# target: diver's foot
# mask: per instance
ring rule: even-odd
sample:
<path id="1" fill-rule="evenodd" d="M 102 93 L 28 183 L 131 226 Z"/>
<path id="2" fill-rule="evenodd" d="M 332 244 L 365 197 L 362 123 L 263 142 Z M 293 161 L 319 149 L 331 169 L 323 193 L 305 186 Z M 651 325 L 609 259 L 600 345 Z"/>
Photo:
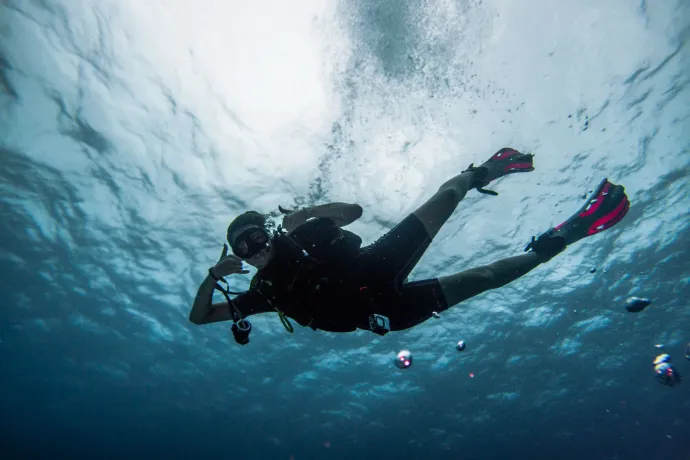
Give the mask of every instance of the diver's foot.
<path id="1" fill-rule="evenodd" d="M 532 154 L 523 154 L 512 148 L 505 147 L 501 149 L 488 160 L 476 168 L 472 163 L 466 171 L 474 171 L 476 177 L 472 188 L 476 188 L 479 192 L 492 195 L 497 195 L 498 193 L 483 188 L 494 180 L 509 174 L 521 172 L 529 172 L 534 170 Z"/>
<path id="2" fill-rule="evenodd" d="M 563 250 L 567 246 L 581 239 L 598 233 L 612 227 L 623 219 L 629 209 L 630 203 L 623 186 L 614 184 L 604 179 L 580 210 L 564 222 L 542 234 L 537 238 L 533 237 L 531 242 L 525 247 L 525 252 L 532 250 L 541 256 L 544 260 L 548 260 Z"/>

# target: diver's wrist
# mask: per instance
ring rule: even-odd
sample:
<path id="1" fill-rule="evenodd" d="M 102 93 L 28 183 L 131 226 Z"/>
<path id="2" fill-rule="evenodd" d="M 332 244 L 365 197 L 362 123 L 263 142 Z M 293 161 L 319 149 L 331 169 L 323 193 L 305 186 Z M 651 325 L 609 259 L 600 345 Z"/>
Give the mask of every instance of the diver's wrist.
<path id="1" fill-rule="evenodd" d="M 216 281 L 220 281 L 221 279 L 221 277 L 217 276 L 214 271 L 215 266 L 213 266 L 208 269 L 208 273 L 210 277 L 214 279 Z"/>

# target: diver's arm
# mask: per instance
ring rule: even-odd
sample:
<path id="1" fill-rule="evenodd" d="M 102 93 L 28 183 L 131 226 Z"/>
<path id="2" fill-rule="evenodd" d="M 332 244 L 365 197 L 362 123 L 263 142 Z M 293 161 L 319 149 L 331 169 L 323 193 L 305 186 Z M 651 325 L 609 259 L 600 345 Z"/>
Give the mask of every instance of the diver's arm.
<path id="1" fill-rule="evenodd" d="M 327 218 L 333 220 L 338 227 L 342 227 L 350 224 L 358 219 L 362 216 L 363 210 L 361 206 L 357 204 L 353 204 L 338 202 L 324 204 L 306 208 L 308 218 L 314 217 L 317 218 Z"/>
<path id="2" fill-rule="evenodd" d="M 215 315 L 212 304 L 213 295 L 217 281 L 209 274 L 202 283 L 199 288 L 189 315 L 189 321 L 195 324 L 199 325 L 207 323 L 206 319 L 213 313 Z M 228 317 L 226 320 L 231 318 L 228 310 Z M 220 319 L 215 320 L 219 321 Z"/>
<path id="3" fill-rule="evenodd" d="M 214 322 L 231 320 L 232 318 L 227 302 L 212 304 L 213 295 L 217 282 L 209 273 L 199 288 L 189 315 L 189 321 L 196 325 L 200 325 Z"/>
<path id="4" fill-rule="evenodd" d="M 227 244 L 224 244 L 222 252 L 218 262 L 214 266 L 209 269 L 207 276 L 199 288 L 189 315 L 190 322 L 198 325 L 207 323 L 209 316 L 214 315 L 214 321 L 227 320 L 232 318 L 228 311 L 226 319 L 212 309 L 213 293 L 219 280 L 230 275 L 237 274 L 246 274 L 250 272 L 244 269 L 242 259 L 233 254 L 228 254 L 229 248 Z"/>
<path id="5" fill-rule="evenodd" d="M 259 293 L 250 290 L 240 294 L 231 300 L 235 308 L 239 309 L 242 319 L 260 313 L 276 312 L 276 310 L 266 302 Z M 227 302 L 220 302 L 212 305 L 208 314 L 202 320 L 199 324 L 206 324 L 225 321 L 230 321 L 233 319 Z"/>
<path id="6" fill-rule="evenodd" d="M 200 325 L 224 321 L 231 321 L 233 318 L 229 306 L 227 302 L 212 303 L 213 292 L 216 282 L 209 274 L 200 287 L 188 319 L 195 324 Z M 241 317 L 244 318 L 255 314 L 275 311 L 271 305 L 256 291 L 251 290 L 241 293 L 231 300 L 235 307 L 240 313 Z"/>

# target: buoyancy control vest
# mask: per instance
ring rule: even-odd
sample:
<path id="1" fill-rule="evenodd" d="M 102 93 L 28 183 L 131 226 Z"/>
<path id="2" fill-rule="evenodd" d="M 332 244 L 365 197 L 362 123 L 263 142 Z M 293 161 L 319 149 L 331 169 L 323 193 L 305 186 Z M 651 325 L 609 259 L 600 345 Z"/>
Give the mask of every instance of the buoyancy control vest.
<path id="1" fill-rule="evenodd" d="M 308 221 L 289 234 L 281 231 L 276 232 L 272 239 L 274 253 L 268 266 L 258 271 L 252 280 L 250 288 L 258 291 L 272 307 L 278 311 L 282 320 L 284 314 L 292 318 L 301 325 L 333 332 L 346 332 L 355 330 L 356 314 L 359 292 L 357 286 L 348 270 L 350 263 L 358 256 L 362 241 L 359 236 L 339 227 L 330 219 L 319 218 Z"/>

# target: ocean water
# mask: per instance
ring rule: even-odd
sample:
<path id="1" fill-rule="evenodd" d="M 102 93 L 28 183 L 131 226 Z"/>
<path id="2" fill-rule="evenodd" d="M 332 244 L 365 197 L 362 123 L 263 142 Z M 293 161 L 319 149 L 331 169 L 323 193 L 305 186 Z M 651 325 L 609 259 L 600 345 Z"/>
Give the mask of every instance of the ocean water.
<path id="1" fill-rule="evenodd" d="M 0 0 L 0 399 L 2 458 L 203 459 L 690 459 L 690 381 L 670 389 L 654 381 L 651 362 L 661 351 L 669 353 L 681 375 L 690 376 L 684 349 L 690 338 L 690 50 L 690 3 L 686 0 L 408 0 L 301 0 L 290 2 L 275 0 Z M 381 337 L 365 332 L 332 334 L 299 327 L 289 335 L 274 314 L 256 316 L 249 346 L 235 345 L 226 322 L 197 328 L 186 319 L 197 288 L 219 256 L 228 222 L 240 212 L 341 201 L 360 203 L 365 215 L 349 228 L 371 243 L 432 195 L 441 183 L 505 145 L 535 154 L 536 171 L 496 181 L 497 198 L 470 191 L 412 274 L 411 280 L 445 275 L 521 253 L 529 238 L 566 219 L 603 177 L 624 185 L 633 204 L 627 217 L 613 229 L 580 242 L 510 285 L 482 294 L 413 329 Z M 629 295 L 648 296 L 654 303 L 638 315 L 626 312 L 622 304 Z M 391 362 L 401 348 L 413 351 L 414 366 L 401 372 Z M 233 288 L 246 289 L 251 274 L 233 278 Z M 468 342 L 464 353 L 454 349 L 458 339 Z"/>

